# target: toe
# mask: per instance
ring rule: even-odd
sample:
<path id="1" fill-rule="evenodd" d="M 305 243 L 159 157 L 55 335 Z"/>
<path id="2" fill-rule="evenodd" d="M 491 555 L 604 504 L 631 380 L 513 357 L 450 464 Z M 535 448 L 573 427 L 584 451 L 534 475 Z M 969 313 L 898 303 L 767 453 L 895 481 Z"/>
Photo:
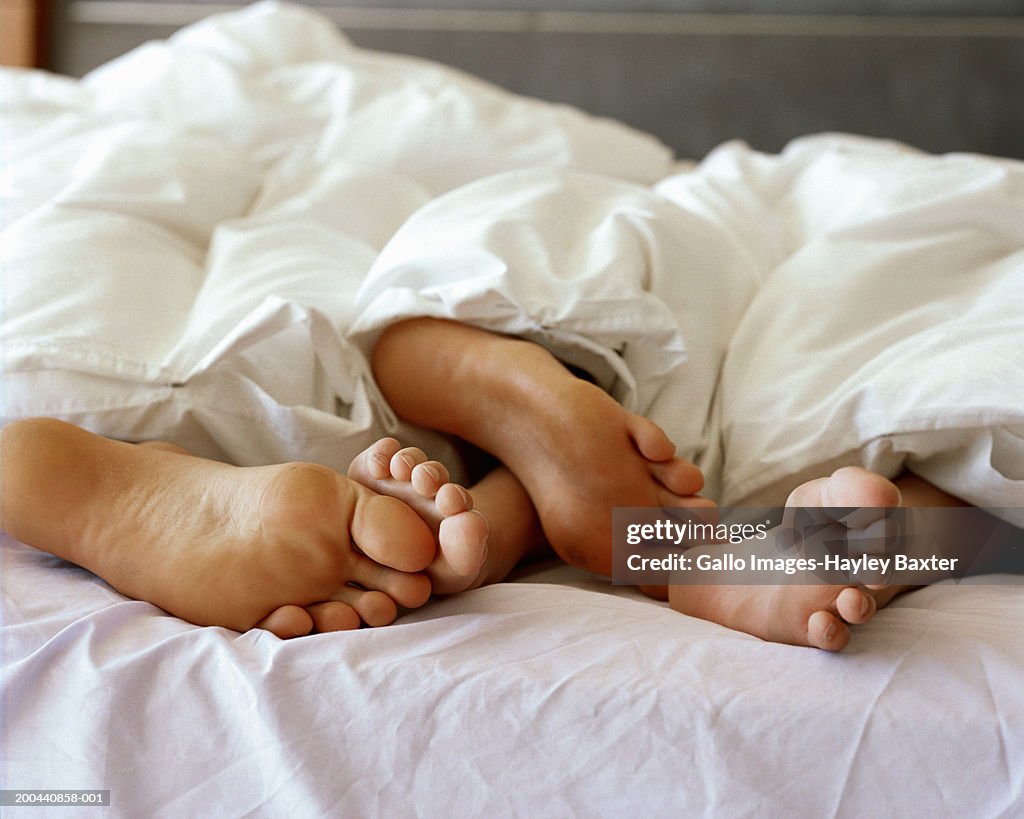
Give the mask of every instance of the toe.
<path id="1" fill-rule="evenodd" d="M 360 485 L 363 496 L 359 498 L 357 509 L 350 528 L 352 538 L 362 552 L 380 564 L 405 572 L 420 571 L 430 564 L 436 553 L 436 544 L 429 528 L 419 515 L 409 506 L 400 500 L 389 496 L 373 494 Z"/>
<path id="2" fill-rule="evenodd" d="M 658 492 L 658 502 L 662 507 L 671 508 L 680 508 L 698 510 L 717 510 L 717 505 L 712 499 L 696 495 L 685 496 L 681 497 L 666 490 Z M 718 515 L 708 515 L 701 512 L 699 520 L 703 522 L 716 523 L 720 520 Z"/>
<path id="3" fill-rule="evenodd" d="M 351 605 L 338 601 L 328 601 L 307 606 L 305 610 L 311 619 L 314 627 L 317 632 L 323 633 L 358 629 L 361 625 L 360 615 Z"/>
<path id="4" fill-rule="evenodd" d="M 632 439 L 641 455 L 650 461 L 659 462 L 667 461 L 675 456 L 675 446 L 662 429 L 656 424 L 642 416 L 630 415 L 627 421 L 627 428 Z"/>
<path id="5" fill-rule="evenodd" d="M 433 498 L 443 485 L 447 484 L 450 478 L 447 468 L 438 461 L 426 461 L 415 466 L 411 473 L 411 484 L 419 496 L 426 498 Z"/>
<path id="6" fill-rule="evenodd" d="M 460 514 L 445 518 L 440 524 L 439 533 L 440 552 L 445 562 L 456 575 L 470 579 L 475 578 L 482 568 L 487 556 L 487 543 L 489 528 L 486 518 L 478 512 L 471 510 Z"/>
<path id="7" fill-rule="evenodd" d="M 431 588 L 429 579 L 423 575 L 396 571 L 364 558 L 358 558 L 352 566 L 351 581 L 368 590 L 378 591 L 390 597 L 398 604 L 408 608 L 415 608 L 421 606 L 429 599 Z"/>
<path id="8" fill-rule="evenodd" d="M 808 618 L 806 639 L 807 645 L 830 651 L 838 651 L 846 646 L 850 638 L 850 632 L 848 626 L 831 612 L 818 610 Z"/>
<path id="9" fill-rule="evenodd" d="M 655 600 L 666 601 L 669 599 L 668 585 L 638 585 L 637 587 L 641 592 Z"/>
<path id="10" fill-rule="evenodd" d="M 861 507 L 870 509 L 898 506 L 901 500 L 899 489 L 890 481 L 881 475 L 859 467 L 850 466 L 838 469 L 829 477 L 811 480 L 797 487 L 787 499 L 787 506 L 842 508 Z"/>
<path id="11" fill-rule="evenodd" d="M 401 448 L 401 444 L 395 438 L 381 438 L 354 458 L 351 463 L 347 473 L 350 478 L 363 482 L 370 480 L 377 481 L 386 479 L 390 477 L 390 461 Z"/>
<path id="12" fill-rule="evenodd" d="M 414 469 L 428 460 L 426 454 L 420 449 L 416 447 L 407 447 L 400 449 L 390 460 L 390 477 L 402 481 L 411 481 Z"/>
<path id="13" fill-rule="evenodd" d="M 852 466 L 841 468 L 835 471 L 826 482 L 823 493 L 826 505 L 837 507 L 852 506 L 875 508 L 899 506 L 901 498 L 898 488 L 890 481 L 880 474 L 859 467 Z"/>
<path id="14" fill-rule="evenodd" d="M 346 603 L 356 611 L 362 621 L 368 626 L 377 627 L 392 624 L 397 617 L 398 611 L 395 602 L 384 593 L 377 591 L 365 591 L 349 587 L 338 595 L 344 598 L 340 602 Z"/>
<path id="15" fill-rule="evenodd" d="M 287 605 L 274 610 L 255 626 L 269 631 L 282 639 L 288 639 L 309 634 L 313 628 L 314 622 L 308 613 L 299 606 Z"/>
<path id="16" fill-rule="evenodd" d="M 700 491 L 704 485 L 704 477 L 702 473 L 695 465 L 681 458 L 673 458 L 667 461 L 651 463 L 651 473 L 662 486 L 674 494 L 682 496 L 693 495 Z"/>
<path id="17" fill-rule="evenodd" d="M 874 596 L 866 590 L 861 588 L 846 588 L 841 591 L 836 600 L 836 608 L 840 617 L 848 623 L 861 624 L 869 621 L 876 611 L 876 602 Z"/>
<path id="18" fill-rule="evenodd" d="M 473 499 L 468 490 L 457 484 L 447 483 L 436 493 L 435 502 L 438 512 L 445 518 L 465 512 L 473 508 Z"/>

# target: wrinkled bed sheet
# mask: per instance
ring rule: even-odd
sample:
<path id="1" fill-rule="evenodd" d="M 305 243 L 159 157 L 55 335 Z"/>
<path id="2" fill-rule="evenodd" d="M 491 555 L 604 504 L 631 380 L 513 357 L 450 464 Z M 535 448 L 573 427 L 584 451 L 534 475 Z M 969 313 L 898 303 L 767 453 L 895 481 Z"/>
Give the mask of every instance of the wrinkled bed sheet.
<path id="1" fill-rule="evenodd" d="M 900 145 L 837 135 L 810 136 L 772 157 L 731 142 L 685 171 L 654 138 L 571 109 L 517 97 L 441 66 L 353 48 L 320 16 L 288 5 L 265 3 L 203 22 L 73 81 L 36 72 L 3 72 L 0 188 L 4 301 L 2 419 L 51 414 L 123 440 L 163 438 L 241 465 L 310 458 L 341 469 L 366 443 L 388 432 L 452 461 L 446 441 L 395 420 L 369 376 L 366 354 L 383 326 L 408 315 L 441 315 L 533 338 L 587 370 L 629 407 L 654 417 L 707 473 L 709 493 L 725 503 L 780 503 L 795 482 L 850 462 L 893 473 L 908 465 L 956 494 L 1020 517 L 1024 495 L 1024 172 L 1020 163 L 977 156 L 929 157 Z M 389 628 L 282 642 L 268 634 L 194 627 L 120 595 L 82 570 L 3 538 L 1 788 L 109 788 L 114 804 L 97 815 L 654 815 L 865 814 L 1015 816 L 1024 799 L 1023 593 L 1013 584 L 940 585 L 905 596 L 858 632 L 843 657 L 769 644 L 676 614 L 632 591 L 562 567 L 429 605 Z"/>
<path id="2" fill-rule="evenodd" d="M 628 590 L 563 567 L 436 602 L 388 628 L 281 641 L 266 632 L 193 627 L 145 603 L 125 599 L 84 571 L 7 540 L 3 541 L 3 699 L 2 788 L 109 788 L 113 806 L 94 810 L 96 816 L 483 816 L 768 815 L 1016 816 L 1024 799 L 1024 743 L 1022 694 L 1024 596 L 1017 585 L 934 586 L 899 599 L 862 630 L 844 655 L 771 644 L 681 615 Z"/>

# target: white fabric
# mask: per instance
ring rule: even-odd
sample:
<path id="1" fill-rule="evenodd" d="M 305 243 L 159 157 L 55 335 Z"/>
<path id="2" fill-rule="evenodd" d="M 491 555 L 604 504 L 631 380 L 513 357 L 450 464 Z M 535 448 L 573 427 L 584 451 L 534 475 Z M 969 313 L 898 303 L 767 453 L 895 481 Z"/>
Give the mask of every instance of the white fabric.
<path id="1" fill-rule="evenodd" d="M 84 571 L 5 539 L 0 545 L 3 574 L 3 720 L 0 724 L 0 788 L 108 788 L 112 805 L 94 812 L 103 817 L 238 816 L 724 816 L 783 815 L 796 817 L 885 815 L 900 816 L 1012 816 L 1024 802 L 1024 701 L 1020 685 L 1024 648 L 1019 631 L 1024 605 L 1019 586 L 936 586 L 907 595 L 879 614 L 842 656 L 772 644 L 676 613 L 631 591 L 562 567 L 431 604 L 388 628 L 281 641 L 258 629 L 245 634 L 191 626 L 144 603 L 127 601 Z M 31 809 L 31 816 L 64 816 L 67 809 Z"/>
<path id="2" fill-rule="evenodd" d="M 791 145 L 778 160 L 763 161 L 765 206 L 786 217 L 775 221 L 777 253 L 771 271 L 733 336 L 719 394 L 726 459 L 723 495 L 747 503 L 776 502 L 798 481 L 853 461 L 892 475 L 905 466 L 971 503 L 1008 508 L 1016 523 L 1024 526 L 1024 451 L 1020 437 L 1024 392 L 1024 167 L 1023 163 L 971 156 L 927 157 L 897 145 L 847 139 L 826 145 L 811 139 Z M 710 158 L 708 165 L 736 160 L 726 156 Z"/>
<path id="3" fill-rule="evenodd" d="M 592 175 L 531 169 L 488 178 L 436 199 L 409 219 L 380 254 L 363 287 L 354 338 L 369 349 L 382 326 L 409 316 L 438 315 L 534 339 L 590 371 L 627 406 L 657 421 L 708 476 L 708 492 L 726 505 L 781 504 L 798 483 L 855 462 L 892 476 L 907 467 L 975 504 L 1008 508 L 1007 516 L 1024 526 L 1024 231 L 1024 163 L 977 156 L 928 157 L 898 145 L 850 137 L 824 136 L 797 141 L 778 157 L 760 155 L 739 143 L 724 144 L 695 170 L 663 180 L 654 190 Z"/>
<path id="4" fill-rule="evenodd" d="M 648 184 L 671 168 L 672 154 L 652 137 L 566 107 L 520 98 L 443 66 L 352 48 L 328 21 L 298 7 L 259 3 L 239 14 L 215 17 L 103 66 L 80 83 L 39 73 L 3 72 L 3 108 L 0 253 L 4 274 L 2 419 L 52 414 L 113 437 L 135 440 L 162 436 L 205 455 L 247 464 L 306 459 L 344 469 L 355 452 L 388 431 L 452 459 L 442 439 L 397 426 L 368 379 L 366 362 L 344 339 L 359 285 L 382 247 L 407 217 L 440 193 L 473 179 L 520 167 L 576 168 Z"/>
<path id="5" fill-rule="evenodd" d="M 802 139 L 775 158 L 731 142 L 683 174 L 658 142 L 621 125 L 511 94 L 439 65 L 354 49 L 325 20 L 295 7 L 259 3 L 242 13 L 213 18 L 105 66 L 79 83 L 35 73 L 5 73 L 2 259 L 5 289 L 2 418 L 54 414 L 115 438 L 167 438 L 208 456 L 249 464 L 307 458 L 338 468 L 380 434 L 392 433 L 455 462 L 443 439 L 397 424 L 370 379 L 365 354 L 381 326 L 404 316 L 434 314 L 531 337 L 592 372 L 627 406 L 653 417 L 706 473 L 708 493 L 725 504 L 780 503 L 798 481 L 855 462 L 892 474 L 907 464 L 951 492 L 991 507 L 1023 507 L 1024 344 L 1024 165 L 971 156 L 929 157 L 897 145 L 837 136 Z"/>
<path id="6" fill-rule="evenodd" d="M 653 138 L 566 108 L 515 97 L 444 67 L 352 48 L 320 17 L 292 6 L 259 4 L 142 48 L 77 82 L 31 72 L 3 72 L 1 149 L 2 419 L 50 414 L 123 439 L 163 438 L 241 465 L 307 458 L 340 468 L 371 439 L 389 431 L 449 458 L 442 440 L 398 425 L 370 380 L 365 354 L 379 328 L 405 314 L 446 315 L 536 339 L 589 370 L 624 403 L 657 419 L 707 472 L 711 494 L 729 503 L 781 500 L 794 480 L 852 461 L 891 471 L 905 462 L 969 500 L 1024 508 L 1024 381 L 1022 367 L 1024 176 L 1020 164 L 982 157 L 927 157 L 894 145 L 829 135 L 800 141 L 775 158 L 729 143 L 686 174 Z M 4 538 L 2 544 L 0 788 L 109 788 L 115 816 L 834 815 L 1013 815 L 1024 801 L 1024 645 L 1018 636 L 1024 600 L 1017 586 L 938 586 L 906 596 L 861 630 L 845 656 L 769 644 L 679 615 L 632 592 L 563 568 L 428 605 L 391 628 L 281 642 L 266 633 L 194 627 L 119 595 L 89 574 Z"/>
<path id="7" fill-rule="evenodd" d="M 408 220 L 378 257 L 359 296 L 363 307 L 351 336 L 368 351 L 383 325 L 414 314 L 442 316 L 535 340 L 554 350 L 562 359 L 586 369 L 627 407 L 661 422 L 685 456 L 696 459 L 712 480 L 717 473 L 717 447 L 704 448 L 717 437 L 710 412 L 729 336 L 759 283 L 737 241 L 721 225 L 684 210 L 644 188 L 597 176 L 529 170 L 491 177 L 434 200 Z"/>

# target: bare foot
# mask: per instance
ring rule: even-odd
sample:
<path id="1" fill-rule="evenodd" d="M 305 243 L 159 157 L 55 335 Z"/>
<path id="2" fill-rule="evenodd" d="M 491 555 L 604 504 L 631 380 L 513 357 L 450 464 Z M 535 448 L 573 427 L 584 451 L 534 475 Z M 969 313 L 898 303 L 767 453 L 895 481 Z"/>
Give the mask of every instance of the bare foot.
<path id="1" fill-rule="evenodd" d="M 525 557 L 538 551 L 545 545 L 532 504 L 525 490 L 506 468 L 498 467 L 469 489 L 450 483 L 448 470 L 438 461 L 428 461 L 422 450 L 412 447 L 403 449 L 395 439 L 382 439 L 362 453 L 350 466 L 348 475 L 378 493 L 396 497 L 415 509 L 435 533 L 438 544 L 437 556 L 423 572 L 430 578 L 434 593 L 446 595 L 502 580 Z"/>
<path id="2" fill-rule="evenodd" d="M 703 476 L 693 464 L 675 456 L 675 446 L 655 423 L 627 411 L 600 388 L 579 379 L 537 385 L 537 404 L 529 422 L 531 448 L 505 444 L 498 447 L 505 453 L 503 460 L 526 487 L 533 500 L 546 535 L 555 551 L 569 564 L 610 576 L 612 564 L 612 509 L 616 507 L 713 507 L 713 501 L 695 496 L 703 486 Z"/>
<path id="3" fill-rule="evenodd" d="M 462 437 L 498 458 L 524 486 L 535 507 L 548 541 L 561 558 L 572 565 L 610 575 L 612 564 L 612 509 L 616 506 L 712 506 L 711 501 L 693 496 L 703 487 L 703 477 L 695 466 L 675 456 L 675 447 L 657 425 L 627 411 L 597 386 L 574 376 L 544 348 L 532 343 L 445 321 L 422 319 L 397 324 L 384 332 L 374 352 L 374 371 L 385 395 L 399 414 L 413 422 Z"/>
<path id="4" fill-rule="evenodd" d="M 908 587 L 879 587 L 816 585 L 756 585 L 734 586 L 710 585 L 670 585 L 668 591 L 669 604 L 677 611 L 711 621 L 771 641 L 838 651 L 846 646 L 850 638 L 849 625 L 867 623 L 877 610 Z M 861 508 L 864 513 L 857 521 L 858 527 L 866 527 L 884 515 L 884 509 L 902 504 L 898 487 L 882 476 L 857 467 L 844 467 L 827 477 L 810 481 L 797 488 L 787 500 L 787 506 Z"/>
<path id="5" fill-rule="evenodd" d="M 59 421 L 38 419 L 10 423 L 2 432 L 2 526 L 11 536 L 91 570 L 127 596 L 150 602 L 190 622 L 244 631 L 257 625 L 283 637 L 390 623 L 397 616 L 396 604 L 415 608 L 429 599 L 430 583 L 420 572 L 433 562 L 437 548 L 433 533 L 416 512 L 395 498 L 380 495 L 324 466 L 300 463 L 242 469 L 195 457 L 173 447 L 131 445 L 105 439 Z"/>
<path id="6" fill-rule="evenodd" d="M 380 494 L 397 498 L 415 510 L 435 534 L 438 545 L 436 556 L 424 572 L 430 580 L 435 593 L 447 594 L 467 589 L 477 578 L 487 559 L 488 523 L 482 514 L 473 508 L 474 502 L 470 493 L 461 486 L 450 482 L 447 468 L 441 462 L 428 460 L 422 450 L 414 447 L 402 448 L 400 443 L 391 437 L 378 441 L 353 460 L 348 471 L 348 477 Z"/>

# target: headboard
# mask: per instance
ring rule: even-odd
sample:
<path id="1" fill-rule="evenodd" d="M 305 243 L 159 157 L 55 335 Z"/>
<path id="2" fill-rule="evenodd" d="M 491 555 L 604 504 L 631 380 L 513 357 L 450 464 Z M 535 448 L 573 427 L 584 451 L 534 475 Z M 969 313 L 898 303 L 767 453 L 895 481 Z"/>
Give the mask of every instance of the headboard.
<path id="1" fill-rule="evenodd" d="M 846 131 L 898 139 L 933 152 L 970 151 L 1024 158 L 1024 0 L 649 0 L 633 3 L 623 0 L 456 0 L 302 0 L 332 18 L 358 45 L 444 61 L 521 93 L 573 104 L 655 133 L 684 157 L 699 157 L 726 139 L 739 138 L 764 151 L 777 151 L 792 137 L 820 131 Z M 77 75 L 148 39 L 161 38 L 204 15 L 245 5 L 207 0 L 52 0 L 50 68 Z"/>

